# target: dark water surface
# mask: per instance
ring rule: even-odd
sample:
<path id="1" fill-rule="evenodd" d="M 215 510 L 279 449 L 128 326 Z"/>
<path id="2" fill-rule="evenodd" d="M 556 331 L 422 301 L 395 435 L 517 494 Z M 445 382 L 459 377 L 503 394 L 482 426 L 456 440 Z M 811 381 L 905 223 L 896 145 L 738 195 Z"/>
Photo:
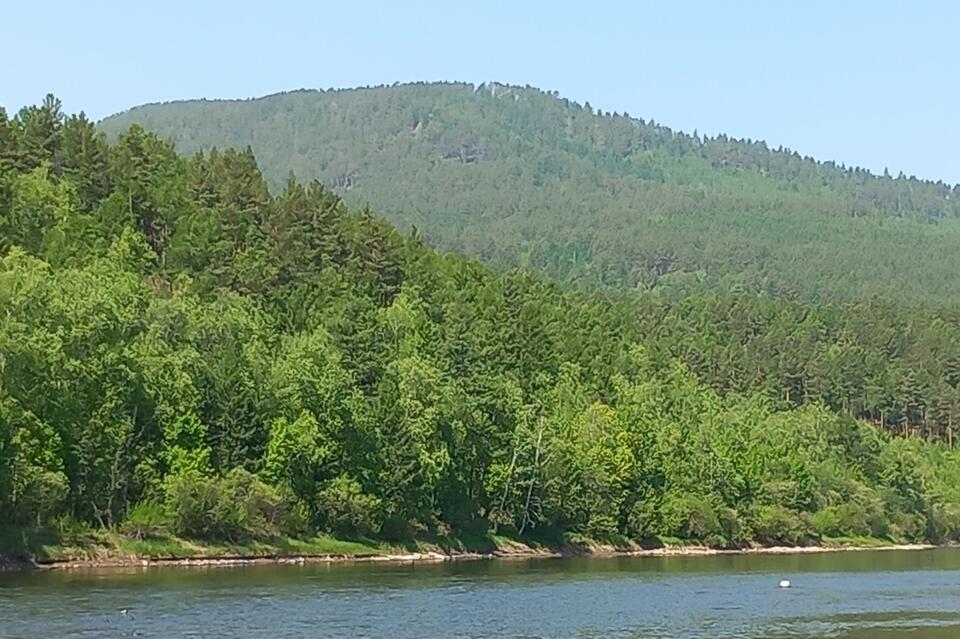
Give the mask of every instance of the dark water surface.
<path id="1" fill-rule="evenodd" d="M 410 565 L 354 564 L 114 571 L 51 571 L 0 574 L 0 638 L 121 637 L 355 638 L 419 639 L 424 637 L 503 638 L 754 638 L 935 639 L 960 638 L 960 550 L 831 553 L 814 555 L 635 558 L 586 558 L 519 561 L 481 561 Z M 780 577 L 793 581 L 791 590 L 777 589 Z"/>

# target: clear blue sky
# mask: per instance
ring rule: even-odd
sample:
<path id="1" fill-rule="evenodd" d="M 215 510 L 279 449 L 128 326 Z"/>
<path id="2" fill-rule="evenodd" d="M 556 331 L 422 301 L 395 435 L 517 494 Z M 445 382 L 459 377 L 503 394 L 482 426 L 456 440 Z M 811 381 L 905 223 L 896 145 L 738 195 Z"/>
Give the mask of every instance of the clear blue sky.
<path id="1" fill-rule="evenodd" d="M 288 89 L 342 87 L 420 80 L 498 81 L 537 86 L 607 111 L 624 111 L 680 129 L 764 139 L 824 159 L 960 183 L 960 80 L 960 3 L 868 1 L 616 2 L 487 2 L 381 2 L 203 1 L 132 2 L 128 1 L 7 2 L 0 13 L 0 49 L 4 63 L 0 81 L 0 102 L 11 112 L 51 91 L 63 99 L 66 109 L 99 118 L 144 102 L 203 97 L 252 97 Z"/>

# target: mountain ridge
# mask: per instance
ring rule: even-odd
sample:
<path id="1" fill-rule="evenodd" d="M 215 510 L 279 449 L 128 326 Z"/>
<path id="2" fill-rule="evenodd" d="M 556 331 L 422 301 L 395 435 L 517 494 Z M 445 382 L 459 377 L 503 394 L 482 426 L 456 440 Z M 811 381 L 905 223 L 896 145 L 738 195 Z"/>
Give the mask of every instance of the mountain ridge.
<path id="1" fill-rule="evenodd" d="M 509 90 L 532 91 L 553 97 L 571 106 L 582 108 L 590 102 L 581 103 L 571 98 L 561 97 L 557 91 L 546 90 L 532 85 L 520 86 L 495 81 L 476 83 L 461 81 L 425 82 L 396 82 L 391 84 L 367 85 L 350 87 L 311 88 L 307 87 L 278 91 L 258 96 L 239 98 L 188 98 L 147 102 L 110 114 L 98 120 L 98 124 L 129 115 L 143 109 L 161 107 L 200 104 L 241 104 L 267 101 L 284 96 L 300 94 L 322 94 L 373 91 L 414 86 L 455 86 L 471 87 L 475 93 L 490 85 Z M 642 126 L 653 126 L 683 136 L 707 140 L 719 138 L 742 144 L 758 144 L 768 148 L 775 153 L 784 153 L 816 164 L 867 175 L 874 178 L 892 177 L 888 169 L 881 173 L 857 164 L 834 159 L 826 160 L 782 144 L 773 147 L 762 138 L 740 137 L 721 132 L 713 136 L 701 135 L 696 127 L 692 133 L 656 122 L 655 118 L 646 119 L 630 115 L 627 111 L 610 111 L 599 108 L 597 115 L 628 118 Z M 960 185 L 941 179 L 932 179 L 899 171 L 896 179 L 917 181 L 923 184 L 940 186 L 956 190 Z"/>
<path id="2" fill-rule="evenodd" d="M 402 228 L 416 227 L 436 247 L 477 256 L 493 264 L 528 266 L 583 288 L 724 288 L 780 296 L 838 300 L 902 296 L 918 301 L 960 298 L 960 287 L 935 266 L 960 246 L 960 198 L 954 185 L 915 178 L 883 176 L 748 139 L 688 134 L 624 114 L 601 112 L 540 89 L 499 84 L 419 83 L 351 89 L 298 90 L 249 99 L 185 101 L 140 106 L 101 121 L 100 128 L 111 136 L 135 122 L 173 140 L 183 153 L 218 147 L 252 147 L 273 190 L 278 189 L 290 173 L 334 187 L 353 206 L 369 204 Z M 931 255 L 913 260 L 903 249 Z"/>

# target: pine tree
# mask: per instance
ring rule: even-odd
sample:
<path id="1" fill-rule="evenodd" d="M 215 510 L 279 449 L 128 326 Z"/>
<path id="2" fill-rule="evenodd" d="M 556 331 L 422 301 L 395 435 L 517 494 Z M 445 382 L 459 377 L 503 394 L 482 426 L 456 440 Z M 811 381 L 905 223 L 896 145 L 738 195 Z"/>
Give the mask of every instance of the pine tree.
<path id="1" fill-rule="evenodd" d="M 20 170 L 30 170 L 45 162 L 53 163 L 61 144 L 61 133 L 64 117 L 61 109 L 62 105 L 61 101 L 49 93 L 39 106 L 24 107 L 17 116 L 17 123 L 20 129 L 18 157 Z M 59 173 L 59 167 L 53 166 L 55 173 Z"/>
<path id="2" fill-rule="evenodd" d="M 18 142 L 16 131 L 14 124 L 8 118 L 6 110 L 0 105 L 0 181 L 15 169 L 17 164 Z"/>
<path id="3" fill-rule="evenodd" d="M 61 145 L 56 163 L 63 175 L 76 186 L 83 208 L 91 212 L 96 206 L 110 191 L 109 164 L 108 151 L 105 136 L 97 131 L 93 123 L 82 113 L 68 118 L 63 127 L 61 137 Z"/>
<path id="4" fill-rule="evenodd" d="M 340 219 L 346 211 L 342 201 L 335 193 L 315 181 L 305 188 L 291 174 L 283 191 L 272 202 L 266 223 L 276 258 L 281 264 L 281 280 L 285 283 L 296 281 L 318 272 L 324 267 L 342 264 L 344 260 L 344 246 L 340 228 Z"/>

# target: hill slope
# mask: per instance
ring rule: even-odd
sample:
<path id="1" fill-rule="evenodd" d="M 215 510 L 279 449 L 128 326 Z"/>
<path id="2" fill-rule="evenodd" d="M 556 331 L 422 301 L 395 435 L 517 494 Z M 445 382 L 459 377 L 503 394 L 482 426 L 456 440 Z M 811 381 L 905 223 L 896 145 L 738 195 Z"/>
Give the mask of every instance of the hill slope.
<path id="1" fill-rule="evenodd" d="M 414 224 L 432 244 L 499 263 L 530 266 L 582 287 L 644 288 L 663 284 L 688 290 L 712 287 L 829 300 L 860 299 L 876 295 L 929 301 L 960 298 L 960 278 L 952 277 L 960 236 L 958 197 L 951 186 L 902 177 L 894 179 L 816 161 L 757 142 L 691 136 L 623 115 L 602 114 L 535 89 L 499 85 L 419 84 L 366 89 L 291 92 L 248 101 L 197 101 L 141 106 L 99 124 L 111 137 L 134 122 L 172 139 L 183 153 L 216 146 L 252 146 L 272 188 L 277 189 L 292 170 L 300 179 L 317 179 L 336 188 L 353 205 L 368 203 L 403 228 Z"/>

